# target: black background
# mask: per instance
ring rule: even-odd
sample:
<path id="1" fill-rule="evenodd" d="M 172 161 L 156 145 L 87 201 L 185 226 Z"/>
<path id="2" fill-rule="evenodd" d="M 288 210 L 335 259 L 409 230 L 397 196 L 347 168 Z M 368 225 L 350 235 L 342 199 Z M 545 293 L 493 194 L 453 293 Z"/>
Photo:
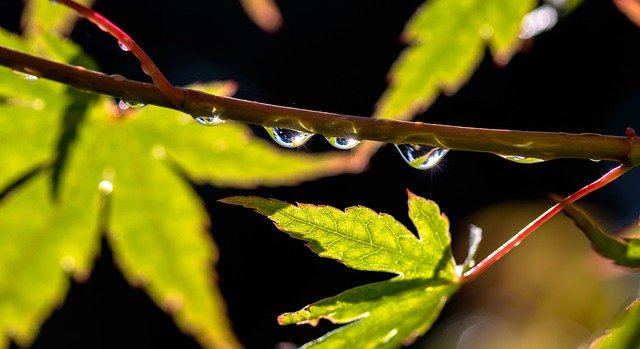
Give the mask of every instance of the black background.
<path id="1" fill-rule="evenodd" d="M 408 226 L 405 188 L 436 201 L 450 219 L 455 240 L 466 240 L 466 226 L 455 224 L 470 214 L 490 204 L 515 199 L 543 199 L 550 192 L 568 194 L 602 174 L 613 164 L 576 160 L 556 160 L 536 165 L 518 165 L 488 154 L 451 152 L 439 168 L 431 172 L 417 171 L 404 164 L 392 146 L 381 148 L 366 173 L 322 179 L 295 187 L 242 190 L 196 187 L 212 216 L 212 234 L 221 251 L 217 268 L 221 287 L 234 328 L 240 340 L 249 348 L 271 348 L 280 342 L 304 343 L 332 327 L 325 324 L 317 327 L 278 326 L 275 319 L 282 312 L 295 310 L 310 302 L 363 283 L 385 279 L 387 275 L 348 270 L 336 262 L 315 257 L 303 244 L 277 231 L 268 220 L 244 209 L 222 205 L 216 201 L 226 196 L 248 194 L 279 198 L 283 200 L 332 205 L 341 208 L 360 204 L 391 214 Z M 422 1 L 356 0 L 278 0 L 284 16 L 284 27 L 274 35 L 264 33 L 248 19 L 237 1 L 201 0 L 159 1 L 98 0 L 94 8 L 125 29 L 147 52 L 173 83 L 181 85 L 199 80 L 234 79 L 240 83 L 239 97 L 291 106 L 359 115 L 371 115 L 375 102 L 386 86 L 385 75 L 403 46 L 399 40 L 403 25 Z M 639 126 L 640 94 L 640 30 L 625 18 L 610 1 L 588 1 L 547 33 L 540 35 L 504 67 L 496 65 L 487 55 L 468 83 L 453 97 L 442 97 L 417 120 L 468 126 L 532 130 L 624 134 L 625 126 Z M 33 347 L 39 348 L 68 347 L 198 347 L 197 343 L 174 327 L 171 318 L 154 305 L 142 290 L 130 287 L 117 270 L 105 242 L 91 278 L 83 284 L 73 284 L 66 300 L 44 325 Z M 71 37 L 98 61 L 103 71 L 146 81 L 133 56 L 118 49 L 116 41 L 87 22 L 81 21 Z M 623 225 L 638 215 L 639 180 L 636 173 L 592 196 L 591 201 L 605 206 Z M 17 31 L 21 2 L 4 0 L 0 8 L 1 24 Z M 314 137 L 307 151 L 329 150 L 322 137 Z"/>

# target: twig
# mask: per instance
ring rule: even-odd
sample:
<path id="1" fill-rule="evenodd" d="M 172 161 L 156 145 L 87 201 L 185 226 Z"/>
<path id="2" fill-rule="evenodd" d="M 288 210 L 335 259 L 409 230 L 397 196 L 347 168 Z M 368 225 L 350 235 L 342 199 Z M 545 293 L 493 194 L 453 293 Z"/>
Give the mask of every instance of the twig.
<path id="1" fill-rule="evenodd" d="M 130 36 L 105 17 L 89 8 L 83 5 L 70 0 L 56 0 L 59 4 L 67 6 L 96 25 L 102 30 L 108 33 L 116 38 L 120 47 L 124 50 L 129 51 L 140 61 L 143 72 L 150 76 L 163 94 L 177 107 L 182 107 L 184 102 L 184 94 L 173 86 L 165 77 L 146 53 Z"/>
<path id="2" fill-rule="evenodd" d="M 617 136 L 521 131 L 452 126 L 352 116 L 279 106 L 208 94 L 194 90 L 178 88 L 186 97 L 182 107 L 177 106 L 166 98 L 155 85 L 126 79 L 119 75 L 110 76 L 80 67 L 54 62 L 0 46 L 0 65 L 63 83 L 84 91 L 97 93 L 178 110 L 194 115 L 207 115 L 215 107 L 226 119 L 272 127 L 287 128 L 330 136 L 346 137 L 352 136 L 357 138 L 398 144 L 405 143 L 425 144 L 457 150 L 532 157 L 548 160 L 558 158 L 575 158 L 638 163 L 640 159 L 639 141 Z"/>

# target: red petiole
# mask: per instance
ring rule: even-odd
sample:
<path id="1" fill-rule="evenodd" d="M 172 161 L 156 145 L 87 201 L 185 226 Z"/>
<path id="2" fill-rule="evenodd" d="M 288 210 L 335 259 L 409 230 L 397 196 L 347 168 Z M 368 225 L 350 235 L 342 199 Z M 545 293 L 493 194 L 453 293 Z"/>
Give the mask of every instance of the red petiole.
<path id="1" fill-rule="evenodd" d="M 55 0 L 60 4 L 65 5 L 98 26 L 102 30 L 108 33 L 114 37 L 119 41 L 119 45 L 124 45 L 124 48 L 132 52 L 141 64 L 142 71 L 149 75 L 158 88 L 175 106 L 179 108 L 183 106 L 185 99 L 184 92 L 178 89 L 171 84 L 160 71 L 148 55 L 144 51 L 131 37 L 105 17 L 83 5 L 70 0 Z"/>
<path id="2" fill-rule="evenodd" d="M 522 229 L 510 239 L 471 269 L 469 270 L 460 277 L 460 282 L 465 283 L 473 280 L 488 268 L 503 257 L 514 248 L 545 222 L 561 211 L 564 205 L 574 202 L 592 192 L 610 183 L 621 176 L 626 172 L 633 167 L 625 163 L 618 166 L 611 170 L 595 181 L 589 184 L 567 197 L 560 203 L 554 205 Z"/>

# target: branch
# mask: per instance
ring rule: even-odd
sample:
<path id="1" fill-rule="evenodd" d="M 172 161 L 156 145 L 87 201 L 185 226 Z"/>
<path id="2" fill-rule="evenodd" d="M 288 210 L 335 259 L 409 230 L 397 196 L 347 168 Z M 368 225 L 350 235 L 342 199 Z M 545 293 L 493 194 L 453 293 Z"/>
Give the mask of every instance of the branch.
<path id="1" fill-rule="evenodd" d="M 540 158 L 546 160 L 558 158 L 575 158 L 599 160 L 610 160 L 635 164 L 640 163 L 640 140 L 636 137 L 609 136 L 594 134 L 579 134 L 521 131 L 453 126 L 352 116 L 279 106 L 208 94 L 190 89 L 175 88 L 186 96 L 182 106 L 174 105 L 155 85 L 126 79 L 119 75 L 108 75 L 81 67 L 54 62 L 0 46 L 0 65 L 72 86 L 83 91 L 98 93 L 120 98 L 182 111 L 195 116 L 210 115 L 213 108 L 223 113 L 222 118 L 251 124 L 292 129 L 329 136 L 348 137 L 399 144 L 406 143 L 425 144 L 449 149 Z"/>

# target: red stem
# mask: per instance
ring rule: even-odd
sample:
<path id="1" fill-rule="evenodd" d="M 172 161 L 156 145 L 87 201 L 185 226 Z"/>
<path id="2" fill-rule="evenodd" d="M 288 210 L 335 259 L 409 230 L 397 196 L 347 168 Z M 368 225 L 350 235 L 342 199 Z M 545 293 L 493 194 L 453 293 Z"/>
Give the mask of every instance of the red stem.
<path id="1" fill-rule="evenodd" d="M 460 277 L 460 282 L 465 283 L 471 281 L 521 243 L 528 236 L 545 222 L 561 211 L 564 205 L 574 202 L 592 192 L 608 184 L 616 179 L 633 167 L 627 164 L 621 164 L 610 171 L 595 181 L 589 184 L 567 197 L 561 202 L 554 205 L 522 229 L 510 239 L 479 263 Z"/>
<path id="2" fill-rule="evenodd" d="M 105 17 L 89 8 L 83 5 L 70 0 L 57 0 L 57 2 L 70 8 L 96 25 L 102 30 L 108 33 L 114 37 L 132 53 L 140 61 L 143 72 L 149 75 L 158 88 L 175 106 L 179 108 L 183 107 L 185 99 L 184 93 L 171 84 L 160 71 L 148 55 L 144 51 L 131 37 Z"/>

